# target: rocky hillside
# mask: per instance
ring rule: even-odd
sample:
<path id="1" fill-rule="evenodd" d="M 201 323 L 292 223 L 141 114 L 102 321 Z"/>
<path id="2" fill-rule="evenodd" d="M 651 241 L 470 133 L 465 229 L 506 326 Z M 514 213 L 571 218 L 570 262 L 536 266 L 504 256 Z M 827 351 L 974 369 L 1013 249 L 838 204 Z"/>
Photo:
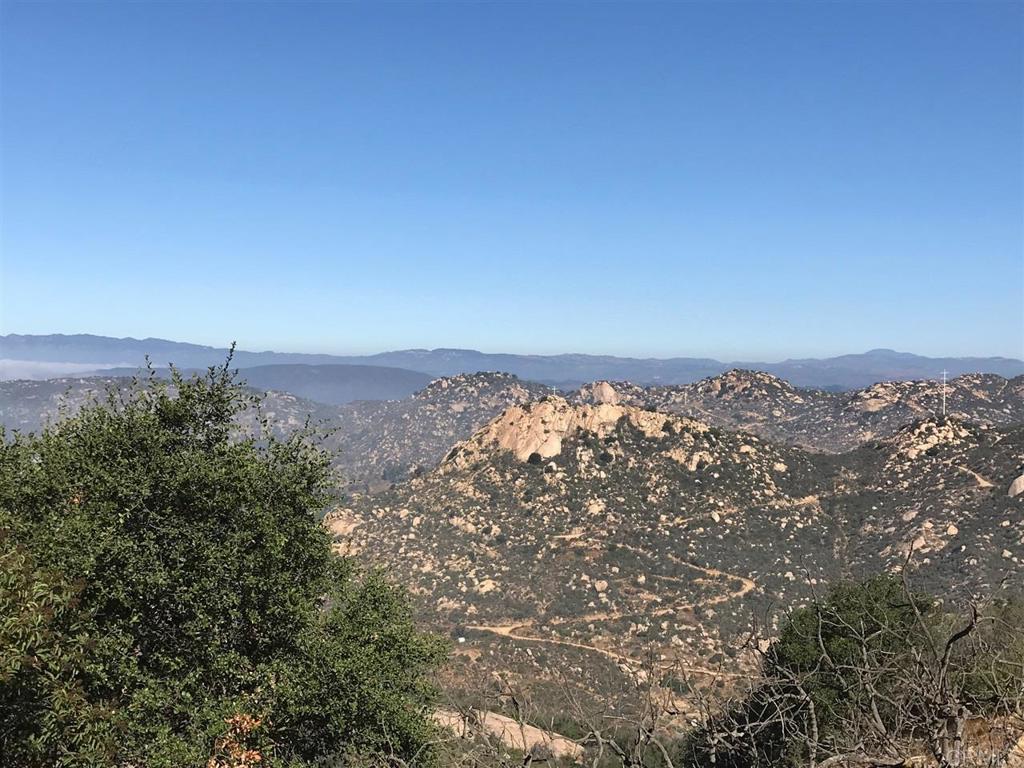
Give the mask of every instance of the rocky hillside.
<path id="1" fill-rule="evenodd" d="M 375 489 L 406 479 L 413 473 L 433 468 L 456 442 L 469 436 L 508 407 L 537 399 L 550 391 L 549 387 L 520 380 L 511 374 L 497 373 L 478 373 L 438 379 L 410 398 L 392 401 L 350 403 L 337 409 L 332 420 L 326 425 L 330 431 L 328 446 L 336 452 L 338 465 L 349 482 L 357 487 Z"/>
<path id="2" fill-rule="evenodd" d="M 1024 587 L 1024 494 L 1007 495 L 1024 470 L 1024 428 L 984 428 L 954 419 L 916 421 L 887 438 L 842 455 L 828 455 L 774 443 L 748 433 L 723 430 L 696 419 L 615 402 L 604 392 L 592 392 L 591 403 L 573 403 L 555 396 L 511 408 L 450 451 L 437 469 L 376 496 L 357 498 L 328 517 L 342 550 L 370 553 L 419 593 L 425 619 L 461 638 L 460 647 L 479 667 L 552 683 L 577 669 L 579 686 L 622 685 L 653 649 L 660 663 L 677 663 L 697 675 L 711 676 L 751 619 L 774 605 L 794 605 L 827 582 L 901 567 L 909 556 L 915 580 L 950 594 Z M 728 663 L 733 675 L 743 671 L 741 659 Z"/>
<path id="3" fill-rule="evenodd" d="M 894 436 L 841 457 L 832 512 L 855 534 L 848 537 L 847 559 L 853 572 L 897 568 L 910 555 L 915 563 L 919 580 L 934 590 L 986 593 L 1007 585 L 1022 589 L 1020 577 L 1024 563 L 1024 478 L 1024 428 L 990 428 L 952 419 L 942 420 L 928 418 L 903 427 Z"/>
<path id="4" fill-rule="evenodd" d="M 630 384 L 601 382 L 584 387 L 572 396 L 575 402 L 619 402 L 693 417 L 717 426 L 748 431 L 774 441 L 792 443 L 814 451 L 845 452 L 865 443 L 895 434 L 900 428 L 918 419 L 941 415 L 942 385 L 939 381 L 884 382 L 858 391 L 838 393 L 798 388 L 768 373 L 745 370 L 734 370 L 689 385 L 645 388 Z M 1024 423 L 1024 376 L 1008 380 L 992 374 L 969 374 L 950 380 L 946 386 L 947 415 L 980 424 L 1007 426 Z"/>

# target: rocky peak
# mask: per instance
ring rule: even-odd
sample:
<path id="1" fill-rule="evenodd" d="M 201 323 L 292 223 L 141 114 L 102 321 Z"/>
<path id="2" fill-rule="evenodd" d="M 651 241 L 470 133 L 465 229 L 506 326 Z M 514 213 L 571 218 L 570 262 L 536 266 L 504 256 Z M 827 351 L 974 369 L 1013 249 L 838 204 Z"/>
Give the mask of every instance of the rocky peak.
<path id="1" fill-rule="evenodd" d="M 898 431 L 889 441 L 893 448 L 893 455 L 913 460 L 932 449 L 942 446 L 955 446 L 970 442 L 975 442 L 972 429 L 958 419 L 929 417 L 910 424 Z"/>
<path id="2" fill-rule="evenodd" d="M 515 375 L 502 372 L 483 372 L 479 373 L 470 373 L 438 378 L 432 381 L 423 389 L 418 392 L 413 396 L 422 399 L 428 399 L 438 397 L 448 397 L 454 392 L 464 391 L 475 393 L 484 388 L 507 387 L 519 384 L 520 380 Z"/>
<path id="3" fill-rule="evenodd" d="M 583 386 L 575 392 L 567 396 L 571 403 L 598 405 L 602 404 L 623 405 L 632 405 L 644 408 L 652 409 L 656 401 L 652 402 L 651 389 L 626 381 L 619 381 L 615 382 L 600 380 Z"/>
<path id="4" fill-rule="evenodd" d="M 745 399 L 747 400 L 777 398 L 781 396 L 798 402 L 802 400 L 793 387 L 786 381 L 766 372 L 743 369 L 732 369 L 722 374 L 699 381 L 693 385 L 695 392 L 705 396 L 711 396 L 726 400 Z"/>
<path id="5" fill-rule="evenodd" d="M 482 372 L 443 377 L 433 381 L 412 398 L 427 407 L 472 411 L 482 408 L 496 413 L 509 405 L 533 400 L 551 392 L 551 388 L 534 382 L 524 382 L 513 374 L 498 372 Z"/>
<path id="6" fill-rule="evenodd" d="M 862 390 L 857 391 L 851 396 L 848 407 L 855 411 L 863 413 L 875 413 L 899 405 L 907 405 L 917 399 L 911 400 L 911 395 L 920 396 L 927 393 L 930 388 L 926 382 L 880 382 Z"/>
<path id="7" fill-rule="evenodd" d="M 1002 424 L 1019 422 L 1020 400 L 1024 393 L 1014 389 L 1013 382 L 992 374 L 974 374 L 962 375 L 948 381 L 945 387 L 945 397 L 948 413 L 957 418 L 978 423 Z M 911 418 L 933 416 L 940 413 L 943 400 L 943 385 L 940 379 L 925 379 L 914 381 L 895 381 L 878 383 L 859 391 L 849 394 L 845 410 L 858 418 L 896 418 L 906 422 Z"/>
<path id="8" fill-rule="evenodd" d="M 669 431 L 707 431 L 707 425 L 691 420 L 669 414 L 605 402 L 574 404 L 559 396 L 547 396 L 535 402 L 510 407 L 468 440 L 458 445 L 451 451 L 442 468 L 462 468 L 473 464 L 495 450 L 512 453 L 519 462 L 550 458 L 561 453 L 563 441 L 579 432 L 587 432 L 603 437 L 611 433 L 623 418 L 627 419 L 632 426 L 649 438 L 659 438 Z"/>
<path id="9" fill-rule="evenodd" d="M 614 385 L 607 381 L 598 381 L 581 387 L 577 396 L 580 402 L 600 405 L 603 404 L 616 405 L 620 403 L 620 396 Z"/>

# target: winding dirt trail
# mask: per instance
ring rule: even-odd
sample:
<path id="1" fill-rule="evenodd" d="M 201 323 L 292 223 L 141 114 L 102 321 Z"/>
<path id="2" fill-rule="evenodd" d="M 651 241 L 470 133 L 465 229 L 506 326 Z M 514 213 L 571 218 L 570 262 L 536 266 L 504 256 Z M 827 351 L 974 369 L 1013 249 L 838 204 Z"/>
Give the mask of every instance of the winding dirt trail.
<path id="1" fill-rule="evenodd" d="M 536 620 L 514 623 L 490 625 L 468 625 L 467 629 L 506 638 L 517 642 L 553 645 L 573 648 L 601 655 L 631 669 L 639 669 L 644 665 L 639 660 L 596 645 L 558 638 L 540 637 L 522 632 L 536 627 Z M 705 607 L 719 605 L 732 600 L 739 599 L 756 589 L 756 582 L 746 577 L 698 565 L 669 554 L 668 558 L 677 564 L 704 573 L 710 578 L 738 582 L 738 586 L 729 591 L 711 598 L 701 604 Z M 614 613 L 598 613 L 569 618 L 555 618 L 545 623 L 562 627 L 585 622 L 612 621 L 628 617 L 641 615 L 655 617 L 693 609 L 695 604 L 681 603 L 647 612 L 639 611 L 622 611 Z M 675 663 L 668 665 L 689 673 L 728 678 L 742 678 L 747 675 L 739 673 L 726 673 L 719 669 Z M 658 578 L 684 583 L 682 578 L 670 576 L 659 576 Z M 622 548 L 641 554 L 646 554 L 630 545 L 620 544 Z"/>

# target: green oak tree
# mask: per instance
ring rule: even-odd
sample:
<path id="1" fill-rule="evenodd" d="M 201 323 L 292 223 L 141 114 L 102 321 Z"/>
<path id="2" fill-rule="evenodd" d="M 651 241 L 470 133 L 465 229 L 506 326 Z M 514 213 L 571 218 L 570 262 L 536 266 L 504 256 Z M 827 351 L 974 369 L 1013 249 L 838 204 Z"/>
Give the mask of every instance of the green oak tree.
<path id="1" fill-rule="evenodd" d="M 431 762 L 431 672 L 445 655 L 439 640 L 416 630 L 404 591 L 332 554 L 328 534 L 315 518 L 333 498 L 329 460 L 306 429 L 284 438 L 275 437 L 258 417 L 258 403 L 225 364 L 202 375 L 162 380 L 152 372 L 126 389 L 114 390 L 35 435 L 15 435 L 0 442 L 0 560 L 0 760 L 19 766 L 136 766 L 327 765 L 396 759 Z"/>

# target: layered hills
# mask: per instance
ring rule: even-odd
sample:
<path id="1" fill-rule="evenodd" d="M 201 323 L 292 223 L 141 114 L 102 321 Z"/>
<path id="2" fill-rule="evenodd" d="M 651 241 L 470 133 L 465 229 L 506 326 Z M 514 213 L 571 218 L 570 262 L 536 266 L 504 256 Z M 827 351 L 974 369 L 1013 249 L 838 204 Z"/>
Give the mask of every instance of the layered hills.
<path id="1" fill-rule="evenodd" d="M 433 378 L 426 374 L 399 368 L 363 365 L 339 365 L 273 364 L 249 367 L 244 370 L 244 378 L 249 386 L 261 391 L 286 392 L 307 400 L 334 405 L 365 400 L 396 400 L 409 397 L 426 387 Z"/>
<path id="2" fill-rule="evenodd" d="M 435 380 L 411 396 L 392 400 L 360 400 L 339 405 L 308 399 L 286 391 L 253 389 L 262 396 L 261 413 L 280 434 L 311 425 L 321 434 L 323 447 L 331 452 L 343 483 L 354 489 L 379 489 L 437 464 L 454 443 L 467 437 L 512 404 L 528 402 L 550 392 L 551 388 L 501 373 L 464 374 Z M 0 382 L 0 425 L 10 431 L 32 432 L 60 417 L 62 412 L 73 412 L 91 398 L 103 398 L 109 387 L 118 390 L 130 385 L 131 378 L 104 376 L 56 378 L 43 381 L 24 380 Z M 243 369 L 242 374 L 247 377 L 251 369 Z"/>
<path id="3" fill-rule="evenodd" d="M 550 396 L 509 409 L 451 450 L 437 468 L 374 496 L 356 497 L 328 516 L 340 549 L 382 562 L 419 596 L 423 619 L 459 638 L 467 675 L 501 672 L 539 686 L 620 689 L 651 659 L 718 682 L 745 669 L 734 643 L 754 617 L 769 615 L 773 606 L 794 606 L 831 582 L 909 567 L 914 582 L 952 597 L 1024 589 L 1024 479 L 1024 427 L 984 427 L 952 418 L 925 417 L 845 454 L 827 454 L 776 443 L 746 432 L 723 430 L 696 419 L 619 403 L 576 403 Z"/>
<path id="4" fill-rule="evenodd" d="M 456 442 L 463 441 L 509 406 L 526 404 L 553 392 L 552 388 L 502 373 L 464 374 L 435 380 L 409 396 L 338 403 L 324 401 L 346 398 L 344 389 L 352 379 L 342 366 L 278 366 L 240 370 L 254 388 L 264 393 L 263 412 L 282 433 L 303 425 L 309 419 L 326 433 L 325 442 L 347 484 L 355 489 L 379 489 L 435 466 Z M 765 372 L 734 370 L 687 385 L 645 387 L 627 382 L 597 382 L 563 394 L 573 404 L 624 405 L 686 417 L 721 429 L 746 431 L 766 440 L 819 452 L 840 453 L 894 434 L 915 420 L 942 416 L 943 385 L 940 381 L 884 382 L 862 390 L 840 393 L 800 388 Z M 0 382 L 0 423 L 9 430 L 33 431 L 57 415 L 62 403 L 72 411 L 80 402 L 111 385 L 121 386 L 128 380 L 105 376 Z M 1024 376 L 1009 380 L 990 374 L 973 374 L 951 379 L 945 387 L 946 412 L 954 419 L 990 426 L 1007 426 L 1024 423 Z M 403 379 L 394 386 L 410 388 L 416 381 Z M 281 383 L 301 392 L 273 388 Z M 318 386 L 331 390 L 319 395 Z M 295 373 L 291 368 L 312 370 Z"/>
<path id="5" fill-rule="evenodd" d="M 462 374 L 433 380 L 408 397 L 331 404 L 260 386 L 262 415 L 282 434 L 314 423 L 346 484 L 347 496 L 326 518 L 340 549 L 384 566 L 415 593 L 422 621 L 453 636 L 461 663 L 454 668 L 460 683 L 499 675 L 545 689 L 551 702 L 566 691 L 622 691 L 647 664 L 672 665 L 693 678 L 676 692 L 680 712 L 687 708 L 686 685 L 723 685 L 750 667 L 736 641 L 755 616 L 770 621 L 779 606 L 792 607 L 833 581 L 909 567 L 916 584 L 952 597 L 1024 589 L 1024 380 L 977 373 L 941 381 L 884 382 L 848 393 L 801 388 L 764 371 L 733 370 L 682 386 L 600 381 L 564 392 L 505 373 Z M 0 382 L 0 422 L 9 429 L 31 430 L 128 381 L 118 377 L 79 377 L 56 380 Z"/>

